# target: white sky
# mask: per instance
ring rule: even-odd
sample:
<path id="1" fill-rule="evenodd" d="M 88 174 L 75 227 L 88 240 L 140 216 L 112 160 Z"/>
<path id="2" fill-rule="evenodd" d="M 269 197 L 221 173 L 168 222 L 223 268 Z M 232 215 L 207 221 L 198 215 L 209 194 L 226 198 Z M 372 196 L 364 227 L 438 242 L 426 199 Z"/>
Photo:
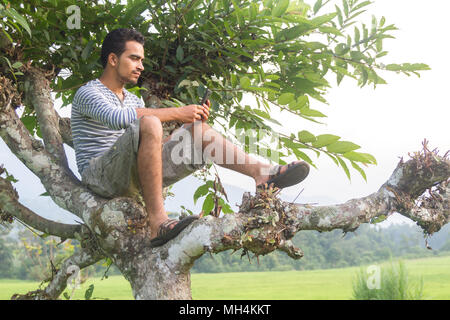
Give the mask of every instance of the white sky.
<path id="1" fill-rule="evenodd" d="M 431 148 L 438 148 L 443 153 L 450 148 L 448 81 L 450 70 L 447 16 L 450 11 L 450 2 L 446 0 L 433 0 L 425 2 L 417 0 L 377 0 L 370 7 L 369 16 L 363 16 L 365 22 L 370 26 L 371 14 L 375 14 L 379 18 L 386 16 L 386 24 L 394 23 L 400 30 L 395 32 L 396 39 L 387 39 L 384 43 L 384 49 L 390 52 L 384 63 L 427 63 L 433 70 L 421 72 L 421 78 L 391 73 L 380 74 L 387 81 L 389 85 L 379 85 L 374 91 L 373 86 L 360 89 L 352 79 L 345 79 L 338 88 L 332 81 L 333 87 L 327 96 L 329 106 L 313 101 L 312 108 L 320 110 L 329 116 L 325 120 L 327 126 L 308 123 L 305 119 L 294 122 L 288 114 L 281 114 L 282 123 L 296 132 L 305 129 L 315 134 L 332 133 L 363 147 L 358 151 L 370 153 L 377 158 L 378 165 L 366 168 L 367 184 L 355 170 L 351 169 L 352 181 L 348 181 L 345 173 L 324 154 L 316 162 L 319 170 L 312 169 L 310 175 L 301 185 L 283 190 L 286 195 L 296 196 L 301 189 L 305 188 L 297 202 L 302 202 L 301 196 L 310 197 L 325 196 L 340 202 L 364 196 L 376 191 L 389 177 L 402 155 L 406 160 L 408 152 L 419 151 L 424 138 L 429 139 Z M 15 186 L 22 198 L 34 198 L 45 191 L 40 183 L 11 153 L 4 143 L 0 141 L 1 162 L 19 181 Z M 254 182 L 248 177 L 224 169 L 219 171 L 223 182 L 254 191 Z M 186 188 L 195 191 L 188 185 L 189 179 L 176 186 L 175 190 Z M 74 153 L 70 150 L 68 154 L 72 169 L 76 170 L 74 163 Z M 71 113 L 67 107 L 62 114 L 67 116 Z"/>

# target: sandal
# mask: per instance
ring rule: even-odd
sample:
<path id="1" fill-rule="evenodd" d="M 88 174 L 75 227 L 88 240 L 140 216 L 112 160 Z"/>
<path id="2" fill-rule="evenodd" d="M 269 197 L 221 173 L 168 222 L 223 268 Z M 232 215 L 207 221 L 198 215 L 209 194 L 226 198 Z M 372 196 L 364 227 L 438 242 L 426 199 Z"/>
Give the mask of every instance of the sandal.
<path id="1" fill-rule="evenodd" d="M 175 237 L 191 223 L 199 218 L 199 217 L 195 215 L 191 215 L 186 217 L 181 220 L 169 219 L 165 221 L 160 225 L 157 236 L 154 239 L 150 240 L 151 247 L 157 247 L 163 245 Z"/>
<path id="2" fill-rule="evenodd" d="M 308 176 L 309 172 L 309 165 L 303 161 L 293 162 L 287 165 L 287 169 L 281 174 L 281 168 L 284 166 L 278 165 L 276 167 L 276 173 L 269 176 L 269 180 L 265 183 L 259 185 L 255 188 L 260 189 L 266 189 L 271 187 L 275 187 L 280 189 L 292 186 L 301 182 Z"/>

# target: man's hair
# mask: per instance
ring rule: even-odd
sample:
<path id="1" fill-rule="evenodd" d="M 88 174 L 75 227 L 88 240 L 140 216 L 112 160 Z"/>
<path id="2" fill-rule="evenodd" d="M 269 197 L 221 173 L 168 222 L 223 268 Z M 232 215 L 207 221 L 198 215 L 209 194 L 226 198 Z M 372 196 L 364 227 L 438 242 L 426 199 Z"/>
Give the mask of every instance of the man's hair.
<path id="1" fill-rule="evenodd" d="M 121 55 L 125 50 L 125 46 L 127 41 L 135 41 L 140 43 L 144 46 L 144 39 L 143 35 L 139 32 L 133 29 L 120 28 L 113 30 L 107 34 L 103 42 L 101 52 L 101 60 L 103 68 L 106 68 L 107 62 L 108 57 L 110 53 L 115 53 L 119 59 Z"/>

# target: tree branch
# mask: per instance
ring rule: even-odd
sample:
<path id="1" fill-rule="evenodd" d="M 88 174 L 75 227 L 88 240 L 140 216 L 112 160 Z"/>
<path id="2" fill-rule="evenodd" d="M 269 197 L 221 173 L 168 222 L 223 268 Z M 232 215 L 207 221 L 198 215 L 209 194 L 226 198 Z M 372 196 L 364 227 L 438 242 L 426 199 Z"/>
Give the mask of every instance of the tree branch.
<path id="1" fill-rule="evenodd" d="M 23 295 L 17 294 L 13 295 L 11 299 L 14 300 L 54 300 L 58 298 L 66 288 L 68 280 L 74 273 L 95 263 L 104 258 L 101 254 L 92 248 L 88 249 L 85 248 L 66 259 L 63 263 L 61 267 L 52 278 L 48 286 L 43 290 L 36 290 Z"/>
<path id="2" fill-rule="evenodd" d="M 35 109 L 45 145 L 46 150 L 66 167 L 68 167 L 67 160 L 63 147 L 63 143 L 59 128 L 59 117 L 54 109 L 49 82 L 46 78 L 44 73 L 38 69 L 31 66 L 25 75 L 25 91 L 28 102 L 33 105 Z"/>
<path id="3" fill-rule="evenodd" d="M 82 231 L 81 225 L 73 225 L 60 223 L 46 219 L 40 216 L 21 204 L 18 200 L 18 195 L 16 191 L 13 187 L 10 181 L 8 181 L 0 177 L 0 211 L 1 211 L 15 217 L 26 224 L 44 233 L 60 237 L 64 239 L 71 238 L 81 238 L 76 236 L 77 232 L 80 235 Z M 1 167 L 0 169 L 0 175 L 1 173 Z"/>
<path id="4" fill-rule="evenodd" d="M 69 146 L 73 148 L 74 148 L 73 141 L 73 139 L 71 129 L 71 125 L 70 118 L 61 118 L 58 114 L 58 119 L 60 132 L 63 142 Z"/>
<path id="5" fill-rule="evenodd" d="M 161 247 L 152 250 L 172 269 L 184 271 L 188 270 L 196 259 L 206 252 L 215 253 L 230 249 L 250 251 L 258 255 L 264 255 L 277 249 L 285 252 L 294 259 L 300 259 L 303 255 L 302 251 L 294 246 L 290 240 L 297 232 L 305 230 L 329 231 L 340 228 L 345 232 L 354 231 L 363 223 L 371 222 L 376 218 L 383 215 L 387 216 L 396 211 L 414 220 L 429 234 L 437 231 L 450 220 L 449 201 L 450 188 L 447 181 L 450 177 L 450 161 L 428 151 L 425 146 L 423 153 L 418 154 L 404 164 L 402 160 L 387 182 L 376 192 L 366 197 L 350 200 L 342 204 L 327 206 L 313 206 L 282 202 L 277 197 L 278 191 L 268 191 L 258 192 L 255 196 L 245 193 L 238 213 L 217 218 L 208 216 L 195 222 L 185 229 L 180 236 Z M 428 189 L 433 187 L 437 188 L 434 197 L 423 200 L 420 207 L 415 203 L 416 199 Z"/>

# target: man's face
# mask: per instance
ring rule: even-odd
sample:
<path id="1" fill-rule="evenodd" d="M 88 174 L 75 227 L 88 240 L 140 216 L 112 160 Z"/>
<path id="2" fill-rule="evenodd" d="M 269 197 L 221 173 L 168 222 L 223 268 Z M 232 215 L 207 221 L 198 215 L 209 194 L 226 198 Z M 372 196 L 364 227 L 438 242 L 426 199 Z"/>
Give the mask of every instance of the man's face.
<path id="1" fill-rule="evenodd" d="M 144 47 L 139 43 L 135 41 L 127 41 L 125 47 L 125 51 L 123 52 L 118 60 L 116 55 L 114 61 L 117 61 L 113 66 L 116 71 L 118 77 L 121 82 L 125 83 L 131 83 L 136 84 L 141 73 L 144 69 L 143 63 L 144 55 Z"/>

